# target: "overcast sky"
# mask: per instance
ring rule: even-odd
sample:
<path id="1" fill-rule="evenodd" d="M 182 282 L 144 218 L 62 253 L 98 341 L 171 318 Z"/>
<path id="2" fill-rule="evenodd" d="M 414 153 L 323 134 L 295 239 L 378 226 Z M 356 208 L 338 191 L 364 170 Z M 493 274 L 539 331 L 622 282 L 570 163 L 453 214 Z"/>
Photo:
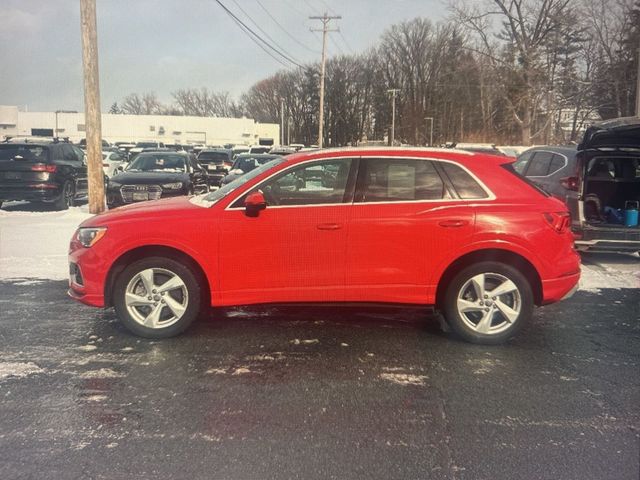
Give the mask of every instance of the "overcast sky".
<path id="1" fill-rule="evenodd" d="M 236 97 L 257 81 L 283 68 L 250 40 L 214 0 L 97 0 L 101 98 L 103 110 L 130 93 L 155 92 L 162 101 L 171 103 L 171 92 L 181 88 L 200 87 L 228 91 Z M 58 109 L 82 110 L 83 102 L 79 7 L 79 0 L 0 0 L 0 104 L 26 106 L 31 111 L 52 111 Z M 240 9 L 238 5 L 274 40 L 296 60 L 305 63 L 320 60 L 321 34 L 309 32 L 310 27 L 320 28 L 320 22 L 307 19 L 308 15 L 317 15 L 326 11 L 344 17 L 331 25 L 340 26 L 341 34 L 332 33 L 328 45 L 329 55 L 362 51 L 375 44 L 381 32 L 394 23 L 420 16 L 438 21 L 447 14 L 441 0 L 220 0 L 258 33 L 264 36 Z M 264 6 L 289 35 L 282 30 L 259 5 Z"/>

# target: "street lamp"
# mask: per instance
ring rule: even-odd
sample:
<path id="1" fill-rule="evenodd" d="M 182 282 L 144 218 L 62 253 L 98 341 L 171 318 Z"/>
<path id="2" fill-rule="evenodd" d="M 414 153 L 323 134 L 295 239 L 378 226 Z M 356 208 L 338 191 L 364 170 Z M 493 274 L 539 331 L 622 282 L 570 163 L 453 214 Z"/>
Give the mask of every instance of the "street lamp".
<path id="1" fill-rule="evenodd" d="M 395 138 L 395 121 L 396 101 L 395 103 L 396 97 L 396 93 L 400 91 L 399 89 L 388 89 L 387 92 L 391 94 L 392 100 L 392 115 L 391 138 L 391 146 L 394 146 Z"/>
<path id="2" fill-rule="evenodd" d="M 425 117 L 425 121 L 426 120 L 430 121 L 429 143 L 428 145 L 431 147 L 432 145 L 433 147 L 433 124 L 434 118 L 432 117 Z"/>

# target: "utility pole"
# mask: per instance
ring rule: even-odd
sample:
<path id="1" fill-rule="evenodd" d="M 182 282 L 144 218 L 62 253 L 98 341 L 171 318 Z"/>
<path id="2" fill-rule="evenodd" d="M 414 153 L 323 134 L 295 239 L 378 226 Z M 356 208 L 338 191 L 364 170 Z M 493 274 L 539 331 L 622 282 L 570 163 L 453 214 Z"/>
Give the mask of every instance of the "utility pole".
<path id="1" fill-rule="evenodd" d="M 430 121 L 430 125 L 429 142 L 428 146 L 431 147 L 433 146 L 433 126 L 434 118 L 432 117 L 425 117 L 425 120 Z"/>
<path id="2" fill-rule="evenodd" d="M 397 89 L 389 89 L 388 88 L 387 93 L 391 93 L 392 97 L 392 119 L 391 136 L 391 140 L 390 142 L 391 146 L 394 146 L 395 136 L 395 107 L 396 103 L 395 101 L 397 92 L 401 90 Z"/>
<path id="3" fill-rule="evenodd" d="M 325 12 L 323 16 L 310 16 L 309 19 L 322 21 L 322 29 L 311 29 L 312 33 L 314 31 L 322 32 L 323 34 L 321 69 L 320 85 L 319 125 L 318 144 L 319 148 L 323 148 L 323 133 L 324 111 L 324 94 L 325 74 L 326 52 L 326 38 L 328 32 L 338 32 L 340 29 L 329 29 L 328 26 L 329 22 L 334 19 L 341 19 L 342 17 L 338 15 L 330 16 Z"/>
<path id="4" fill-rule="evenodd" d="M 99 87 L 96 6 L 96 0 L 80 0 L 82 51 L 83 61 L 86 135 L 89 205 L 89 212 L 95 214 L 103 212 L 105 208 L 104 177 L 102 163 L 101 117 Z"/>

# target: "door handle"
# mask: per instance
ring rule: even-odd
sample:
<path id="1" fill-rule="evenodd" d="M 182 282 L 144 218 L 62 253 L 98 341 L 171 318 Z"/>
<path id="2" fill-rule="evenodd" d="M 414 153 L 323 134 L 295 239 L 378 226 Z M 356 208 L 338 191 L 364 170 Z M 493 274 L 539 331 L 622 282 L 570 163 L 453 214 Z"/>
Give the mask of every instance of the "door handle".
<path id="1" fill-rule="evenodd" d="M 322 230 L 338 230 L 342 228 L 342 225 L 334 223 L 326 223 L 324 224 L 319 224 L 317 225 L 317 229 Z"/>
<path id="2" fill-rule="evenodd" d="M 469 224 L 469 221 L 465 220 L 457 220 L 453 219 L 451 220 L 444 220 L 439 222 L 438 224 L 443 227 L 457 228 L 465 226 Z"/>

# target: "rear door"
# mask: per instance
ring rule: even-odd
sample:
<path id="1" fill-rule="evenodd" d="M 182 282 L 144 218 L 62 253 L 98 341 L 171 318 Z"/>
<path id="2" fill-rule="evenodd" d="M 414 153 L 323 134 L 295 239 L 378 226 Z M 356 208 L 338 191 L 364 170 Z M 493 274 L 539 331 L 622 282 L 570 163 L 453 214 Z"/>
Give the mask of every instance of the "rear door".
<path id="1" fill-rule="evenodd" d="M 87 196 L 88 192 L 87 167 L 84 158 L 84 152 L 78 148 L 70 144 L 60 144 L 59 146 L 61 150 L 61 158 L 56 159 L 56 163 L 67 173 L 67 177 L 74 181 L 76 196 L 81 197 Z"/>
<path id="2" fill-rule="evenodd" d="M 474 227 L 474 211 L 448 187 L 449 181 L 438 162 L 420 158 L 385 157 L 385 158 L 361 158 L 357 187 L 350 219 L 347 252 L 345 301 L 424 303 L 434 292 L 435 286 L 430 284 L 432 271 L 452 252 L 471 239 Z M 453 168 L 461 168 L 453 164 Z"/>

